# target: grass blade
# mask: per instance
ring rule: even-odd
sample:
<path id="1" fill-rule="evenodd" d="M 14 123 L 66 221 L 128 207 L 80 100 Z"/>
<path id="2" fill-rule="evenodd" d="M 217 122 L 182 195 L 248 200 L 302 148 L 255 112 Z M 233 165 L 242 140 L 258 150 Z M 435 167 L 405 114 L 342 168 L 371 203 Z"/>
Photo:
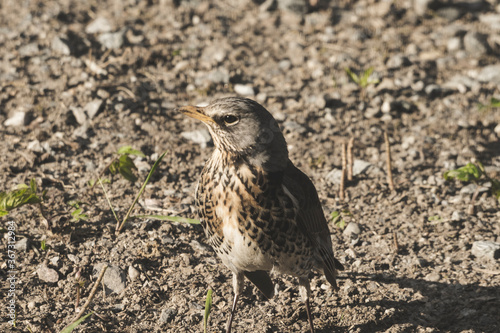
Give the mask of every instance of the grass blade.
<path id="1" fill-rule="evenodd" d="M 207 293 L 205 305 L 204 320 L 204 333 L 207 333 L 208 319 L 211 311 L 212 303 L 212 291 L 210 288 Z"/>
<path id="2" fill-rule="evenodd" d="M 119 223 L 119 220 L 112 205 L 110 200 L 101 180 L 101 178 L 98 178 L 98 181 L 102 188 L 106 199 L 111 210 L 117 222 L 117 227 Z"/>
<path id="3" fill-rule="evenodd" d="M 141 188 L 129 209 L 120 226 L 117 225 L 117 228 L 116 233 L 119 233 L 125 224 L 139 198 L 142 194 L 143 193 L 148 182 L 158 165 L 166 154 L 166 152 L 164 152 L 155 162 L 148 175 Z"/>
<path id="4" fill-rule="evenodd" d="M 84 321 L 90 316 L 94 313 L 92 312 L 91 312 L 77 320 L 69 325 L 63 329 L 60 333 L 71 333 L 78 325 Z"/>

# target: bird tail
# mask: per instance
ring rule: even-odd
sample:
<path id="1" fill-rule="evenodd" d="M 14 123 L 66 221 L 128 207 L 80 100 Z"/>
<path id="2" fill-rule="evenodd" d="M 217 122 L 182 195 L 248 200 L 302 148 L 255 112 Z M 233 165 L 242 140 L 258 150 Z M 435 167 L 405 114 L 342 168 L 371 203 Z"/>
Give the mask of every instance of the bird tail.
<path id="1" fill-rule="evenodd" d="M 244 271 L 243 274 L 264 294 L 266 298 L 271 299 L 274 295 L 274 285 L 268 273 L 262 270 L 256 271 Z"/>
<path id="2" fill-rule="evenodd" d="M 338 259 L 333 258 L 334 262 L 334 268 L 332 273 L 332 269 L 325 267 L 324 272 L 326 278 L 328 282 L 332 285 L 335 290 L 339 289 L 337 284 L 336 282 L 337 270 L 343 271 L 344 269 L 343 265 L 337 260 Z"/>

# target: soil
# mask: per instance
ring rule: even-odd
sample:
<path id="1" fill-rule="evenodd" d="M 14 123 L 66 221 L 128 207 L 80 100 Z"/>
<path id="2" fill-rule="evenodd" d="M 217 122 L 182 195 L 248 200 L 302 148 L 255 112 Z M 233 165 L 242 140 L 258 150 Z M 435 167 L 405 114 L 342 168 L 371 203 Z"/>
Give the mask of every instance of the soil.
<path id="1" fill-rule="evenodd" d="M 118 217 L 122 219 L 159 154 L 166 153 L 132 214 L 159 214 L 194 218 L 194 192 L 200 171 L 213 150 L 202 124 L 176 113 L 175 107 L 205 103 L 216 97 L 245 94 L 263 104 L 279 121 L 289 146 L 290 159 L 315 182 L 326 216 L 335 211 L 345 211 L 346 230 L 330 223 L 335 255 L 347 268 L 339 277 L 340 290 L 335 292 L 321 275 L 312 274 L 314 324 L 319 332 L 500 332 L 500 265 L 498 252 L 482 257 L 473 254 L 474 241 L 500 242 L 500 205 L 487 186 L 479 188 L 472 215 L 467 213 L 476 185 L 443 179 L 443 172 L 481 160 L 490 176 L 500 179 L 500 109 L 491 106 L 492 98 L 500 99 L 499 37 L 500 7 L 497 1 L 374 1 L 319 2 L 314 9 L 296 5 L 302 1 L 105 1 L 3 1 L 0 5 L 0 191 L 6 191 L 35 179 L 40 192 L 46 190 L 42 218 L 38 205 L 24 205 L 1 218 L 3 230 L 12 221 L 16 222 L 16 327 L 12 327 L 3 305 L 0 331 L 60 332 L 75 316 L 78 280 L 82 286 L 78 308 L 82 308 L 104 263 L 111 265 L 104 279 L 106 293 L 100 286 L 87 311 L 95 313 L 76 329 L 81 332 L 202 332 L 206 292 L 213 289 L 213 306 L 208 325 L 210 332 L 223 331 L 232 300 L 232 276 L 207 245 L 201 225 L 134 217 L 116 237 L 116 221 L 100 186 L 89 188 L 88 181 L 96 179 L 123 145 L 143 151 L 146 157 L 134 157 L 139 180 L 134 184 L 117 175 L 104 174 L 112 182 L 104 185 Z M 299 297 L 296 278 L 275 276 L 279 294 L 269 301 L 247 282 L 233 326 L 235 332 L 308 332 L 306 310 Z M 353 156 L 358 162 L 353 180 L 346 183 L 346 200 L 340 201 L 338 177 L 341 166 L 341 143 L 354 137 Z M 0 274 L 4 304 L 8 304 L 7 234 L 4 230 L 0 250 L 3 260 Z M 395 191 L 388 187 L 384 131 L 389 135 Z M 365 87 L 351 81 L 345 67 L 361 75 L 370 68 L 374 69 Z M 70 203 L 76 201 L 87 218 L 74 220 Z"/>

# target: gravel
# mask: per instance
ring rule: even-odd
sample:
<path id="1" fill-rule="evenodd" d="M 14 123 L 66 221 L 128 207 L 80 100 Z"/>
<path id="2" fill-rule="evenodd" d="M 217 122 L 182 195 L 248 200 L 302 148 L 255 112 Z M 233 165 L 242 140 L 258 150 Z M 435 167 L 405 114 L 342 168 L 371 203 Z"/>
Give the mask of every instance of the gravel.
<path id="1" fill-rule="evenodd" d="M 208 288 L 214 291 L 209 331 L 223 331 L 233 297 L 231 273 L 208 247 L 202 226 L 144 218 L 131 218 L 118 236 L 115 232 L 116 221 L 100 185 L 89 187 L 89 182 L 100 176 L 118 218 L 122 220 L 157 157 L 167 151 L 140 198 L 155 205 L 137 205 L 131 215 L 170 215 L 195 218 L 194 191 L 204 163 L 214 149 L 206 127 L 174 111 L 183 105 L 204 105 L 216 97 L 240 95 L 255 98 L 275 116 L 286 137 L 291 160 L 310 177 L 317 189 L 327 219 L 333 211 L 346 212 L 346 230 L 329 223 L 335 255 L 347 269 L 339 274 L 339 291 L 334 291 L 321 274 L 311 273 L 311 307 L 318 332 L 499 332 L 498 311 L 500 307 L 499 204 L 487 183 L 480 182 L 472 216 L 467 212 L 477 184 L 442 179 L 445 171 L 481 161 L 490 177 L 500 180 L 500 112 L 490 102 L 500 98 L 498 5 L 494 2 L 425 0 L 332 2 L 324 1 L 128 1 L 86 2 L 62 0 L 20 3 L 8 0 L 0 5 L 0 140 L 0 192 L 36 180 L 39 194 L 45 191 L 42 219 L 38 205 L 26 205 L 9 212 L 8 218 L 16 222 L 17 287 L 16 310 L 19 331 L 61 331 L 74 315 L 76 272 L 81 271 L 81 303 L 86 301 L 103 262 L 111 263 L 104 282 L 107 295 L 103 298 L 101 285 L 88 310 L 97 312 L 78 327 L 81 332 L 199 332 Z M 307 332 L 307 316 L 299 295 L 295 277 L 273 276 L 278 291 L 272 300 L 266 300 L 247 282 L 233 323 L 235 332 Z M 120 147 L 130 145 L 148 156 L 137 160 L 139 181 L 134 184 L 104 171 Z M 353 137 L 354 179 L 346 183 L 346 201 L 339 200 L 341 142 Z M 388 187 L 384 131 L 389 134 L 395 192 Z M 373 67 L 370 83 L 354 83 L 346 73 L 346 67 L 360 75 Z M 74 220 L 75 202 L 87 219 Z M 12 331 L 8 321 L 2 321 L 0 331 Z M 51 254 L 38 248 L 43 238 Z M 7 254 L 5 241 L 0 250 Z"/>

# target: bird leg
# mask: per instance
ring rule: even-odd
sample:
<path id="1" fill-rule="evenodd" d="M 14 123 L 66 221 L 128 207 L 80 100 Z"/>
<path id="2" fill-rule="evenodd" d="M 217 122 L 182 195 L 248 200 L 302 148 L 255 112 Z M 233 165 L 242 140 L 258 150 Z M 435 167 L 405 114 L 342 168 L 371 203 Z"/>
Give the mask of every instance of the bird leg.
<path id="1" fill-rule="evenodd" d="M 310 288 L 310 284 L 308 278 L 306 277 L 304 278 L 299 278 L 299 292 L 303 301 L 305 302 L 306 310 L 310 327 L 310 331 L 311 333 L 315 333 L 313 321 L 310 307 L 310 303 L 309 301 L 311 292 Z"/>
<path id="2" fill-rule="evenodd" d="M 227 323 L 226 332 L 226 333 L 230 333 L 233 319 L 235 313 L 237 302 L 238 300 L 244 285 L 244 277 L 243 273 L 239 272 L 240 273 L 234 273 L 233 271 L 233 281 L 234 297 L 231 311 L 229 319 Z"/>

